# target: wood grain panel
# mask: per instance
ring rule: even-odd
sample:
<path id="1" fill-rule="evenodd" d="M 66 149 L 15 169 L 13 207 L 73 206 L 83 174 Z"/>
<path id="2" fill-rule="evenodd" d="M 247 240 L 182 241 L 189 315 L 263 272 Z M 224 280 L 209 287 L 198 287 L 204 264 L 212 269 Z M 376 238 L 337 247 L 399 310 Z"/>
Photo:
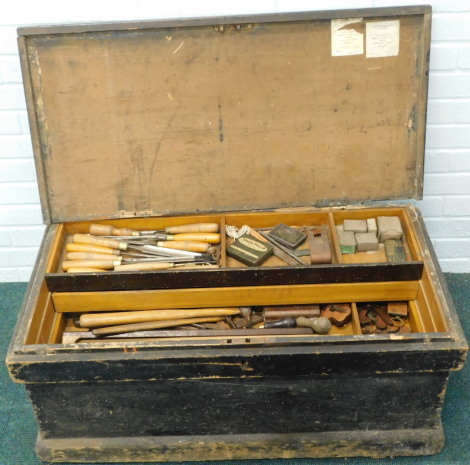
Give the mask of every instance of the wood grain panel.
<path id="1" fill-rule="evenodd" d="M 227 288 L 161 290 L 101 292 L 75 292 L 53 293 L 54 306 L 58 312 L 74 312 L 120 310 L 140 310 L 166 308 L 184 308 L 236 306 L 300 304 L 338 302 L 396 300 L 412 300 L 416 298 L 419 282 L 409 281 L 403 282 L 340 284 L 241 287 Z"/>

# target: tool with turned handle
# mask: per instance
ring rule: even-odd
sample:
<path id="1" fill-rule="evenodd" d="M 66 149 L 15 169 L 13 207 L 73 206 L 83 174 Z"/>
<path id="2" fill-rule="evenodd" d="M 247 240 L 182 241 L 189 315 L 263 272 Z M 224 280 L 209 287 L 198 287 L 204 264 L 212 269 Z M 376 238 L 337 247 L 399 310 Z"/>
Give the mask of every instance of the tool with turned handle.
<path id="1" fill-rule="evenodd" d="M 118 250 L 127 250 L 128 246 L 126 242 L 120 241 L 114 239 L 102 238 L 84 234 L 73 234 L 73 242 L 79 244 L 85 244 L 97 246 L 105 247 Z"/>
<path id="2" fill-rule="evenodd" d="M 145 236 L 152 235 L 163 232 L 167 234 L 201 233 L 218 233 L 220 228 L 218 223 L 196 223 L 187 225 L 171 226 L 162 231 L 141 231 L 128 228 L 116 228 L 111 225 L 91 224 L 89 230 L 90 234 L 100 236 Z"/>
<path id="3" fill-rule="evenodd" d="M 140 322 L 157 321 L 180 319 L 184 318 L 225 316 L 228 315 L 235 315 L 240 313 L 240 309 L 236 307 L 231 307 L 227 308 L 207 308 L 185 309 L 172 309 L 154 310 L 138 311 L 110 312 L 83 314 L 80 317 L 79 323 L 81 327 L 95 327 L 113 325 L 136 323 Z"/>
<path id="4" fill-rule="evenodd" d="M 92 332 L 95 335 L 115 334 L 124 333 L 135 331 L 142 331 L 162 328 L 166 328 L 197 323 L 222 321 L 222 317 L 200 317 L 198 318 L 190 318 L 170 320 L 160 321 L 154 321 L 141 323 L 127 324 L 93 329 Z"/>

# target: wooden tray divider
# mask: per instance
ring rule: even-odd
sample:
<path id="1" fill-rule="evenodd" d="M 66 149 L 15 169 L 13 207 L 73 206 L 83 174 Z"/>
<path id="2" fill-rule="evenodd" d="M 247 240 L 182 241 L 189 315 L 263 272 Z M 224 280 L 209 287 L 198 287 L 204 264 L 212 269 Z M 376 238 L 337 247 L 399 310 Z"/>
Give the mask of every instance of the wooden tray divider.
<path id="1" fill-rule="evenodd" d="M 418 281 L 402 281 L 400 282 L 358 283 L 352 285 L 348 283 L 292 285 L 268 286 L 250 286 L 226 288 L 204 288 L 128 291 L 84 292 L 71 292 L 53 293 L 53 301 L 57 312 L 72 312 L 126 310 L 142 310 L 174 308 L 223 307 L 238 306 L 306 304 L 330 302 L 373 301 L 392 301 L 411 300 L 415 299 L 418 291 Z"/>
<path id="2" fill-rule="evenodd" d="M 57 229 L 48 260 L 45 272 L 47 273 L 51 273 L 55 272 L 58 268 L 62 255 L 66 238 L 66 229 L 63 224 L 58 224 Z"/>
<path id="3" fill-rule="evenodd" d="M 360 324 L 358 311 L 356 302 L 352 302 L 351 304 L 352 312 L 352 319 L 350 324 L 352 325 L 353 330 L 353 334 L 357 335 L 361 335 L 362 333 L 361 327 Z"/>
<path id="4" fill-rule="evenodd" d="M 406 211 L 403 211 L 400 216 L 402 222 L 404 235 L 404 244 L 406 243 L 408 250 L 411 255 L 411 259 L 415 261 L 422 261 L 423 258 L 419 244 L 413 230 L 412 224 L 409 216 Z"/>
<path id="5" fill-rule="evenodd" d="M 343 263 L 342 255 L 340 249 L 339 242 L 337 234 L 334 214 L 331 212 L 329 212 L 328 217 L 328 221 L 327 225 L 329 230 L 330 243 L 332 247 L 332 263 Z"/>
<path id="6" fill-rule="evenodd" d="M 25 343 L 28 344 L 36 344 L 40 337 L 41 333 L 41 329 L 44 325 L 43 324 L 47 311 L 51 309 L 48 306 L 51 301 L 51 294 L 48 290 L 45 282 L 43 282 L 39 294 L 35 311 L 32 316 Z"/>
<path id="7" fill-rule="evenodd" d="M 408 301 L 408 319 L 412 332 L 420 333 L 425 332 L 420 310 L 418 308 L 416 301 Z"/>

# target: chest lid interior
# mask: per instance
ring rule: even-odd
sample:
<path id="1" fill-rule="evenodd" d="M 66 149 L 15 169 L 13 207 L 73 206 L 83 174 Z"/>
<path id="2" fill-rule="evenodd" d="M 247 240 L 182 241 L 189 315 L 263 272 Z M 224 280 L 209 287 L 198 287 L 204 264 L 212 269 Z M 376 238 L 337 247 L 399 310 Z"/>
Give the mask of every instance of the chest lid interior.
<path id="1" fill-rule="evenodd" d="M 430 28 L 430 7 L 395 8 L 151 22 L 28 28 L 18 30 L 23 70 L 43 210 L 47 222 L 72 220 L 300 206 L 323 205 L 371 200 L 421 197 L 422 187 Z"/>

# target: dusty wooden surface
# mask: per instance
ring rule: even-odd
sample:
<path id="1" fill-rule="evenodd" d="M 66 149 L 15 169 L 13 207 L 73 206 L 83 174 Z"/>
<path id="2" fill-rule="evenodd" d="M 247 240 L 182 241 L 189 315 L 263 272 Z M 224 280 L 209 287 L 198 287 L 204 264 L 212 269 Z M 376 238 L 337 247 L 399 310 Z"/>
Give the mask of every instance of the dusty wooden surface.
<path id="1" fill-rule="evenodd" d="M 298 22 L 289 22 L 284 15 L 262 21 L 223 26 L 189 24 L 184 28 L 162 26 L 77 33 L 62 27 L 61 34 L 25 36 L 27 69 L 34 102 L 30 102 L 38 163 L 44 204 L 50 206 L 52 221 L 98 217 L 112 217 L 183 212 L 233 210 L 379 199 L 408 198 L 421 195 L 426 97 L 429 14 L 393 16 L 400 24 L 398 55 L 373 58 L 363 55 L 331 56 L 331 20 L 316 20 L 313 13 Z M 366 24 L 386 19 L 378 16 L 364 19 L 350 27 L 366 36 Z"/>

